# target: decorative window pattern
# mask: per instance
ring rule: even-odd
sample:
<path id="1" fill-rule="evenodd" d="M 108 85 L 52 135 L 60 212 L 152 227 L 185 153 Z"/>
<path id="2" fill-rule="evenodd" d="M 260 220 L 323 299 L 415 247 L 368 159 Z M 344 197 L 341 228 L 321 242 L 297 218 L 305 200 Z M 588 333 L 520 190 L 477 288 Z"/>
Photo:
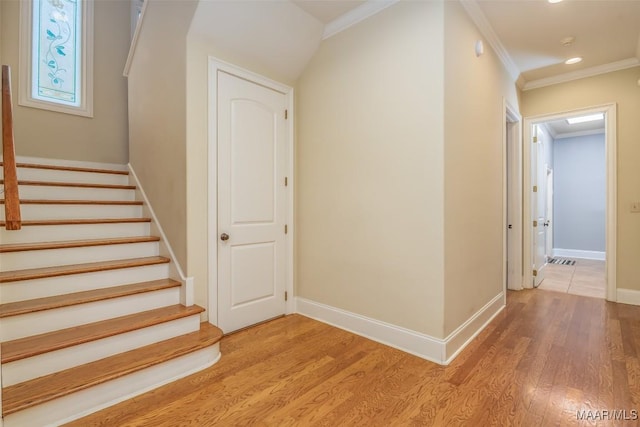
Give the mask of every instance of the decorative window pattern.
<path id="1" fill-rule="evenodd" d="M 92 113 L 92 94 L 93 0 L 21 0 L 20 70 L 19 104 L 26 106 L 91 117 Z"/>
<path id="2" fill-rule="evenodd" d="M 32 97 L 40 100 L 60 103 L 73 106 L 79 106 L 81 97 L 81 36 L 82 26 L 81 1 L 73 0 L 33 0 L 32 73 Z"/>

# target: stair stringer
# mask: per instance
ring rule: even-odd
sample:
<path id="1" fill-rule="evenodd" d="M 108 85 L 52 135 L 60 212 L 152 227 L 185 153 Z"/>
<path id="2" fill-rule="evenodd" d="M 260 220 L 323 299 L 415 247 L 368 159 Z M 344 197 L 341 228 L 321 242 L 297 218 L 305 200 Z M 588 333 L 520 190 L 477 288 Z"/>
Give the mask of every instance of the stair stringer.
<path id="1" fill-rule="evenodd" d="M 151 226 L 151 234 L 160 236 L 159 249 L 160 255 L 169 258 L 171 261 L 169 265 L 169 278 L 173 279 L 182 283 L 180 302 L 186 306 L 190 306 L 194 304 L 194 278 L 185 275 L 171 247 L 167 238 L 138 177 L 133 167 L 129 162 L 128 167 L 130 184 L 136 186 L 136 195 L 135 200 L 142 200 L 144 203 L 142 208 L 144 216 L 152 218 Z"/>

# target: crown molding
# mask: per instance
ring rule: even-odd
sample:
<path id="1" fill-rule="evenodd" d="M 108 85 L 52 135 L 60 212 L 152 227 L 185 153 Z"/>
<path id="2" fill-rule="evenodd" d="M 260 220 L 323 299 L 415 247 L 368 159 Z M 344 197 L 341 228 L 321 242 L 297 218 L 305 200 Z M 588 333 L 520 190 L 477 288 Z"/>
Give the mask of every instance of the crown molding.
<path id="1" fill-rule="evenodd" d="M 325 26 L 322 38 L 324 40 L 376 14 L 394 4 L 400 0 L 369 0 L 360 6 L 342 15 L 330 22 Z"/>
<path id="2" fill-rule="evenodd" d="M 514 81 L 518 80 L 520 75 L 520 71 L 502 43 L 500 39 L 482 11 L 476 0 L 460 0 L 461 5 L 463 6 L 467 13 L 478 28 L 483 36 L 485 37 L 499 58 Z"/>
<path id="3" fill-rule="evenodd" d="M 552 85 L 608 73 L 638 66 L 640 66 L 640 59 L 636 58 L 630 58 L 623 60 L 583 69 L 550 77 L 531 81 L 525 83 L 522 89 L 525 91 Z"/>

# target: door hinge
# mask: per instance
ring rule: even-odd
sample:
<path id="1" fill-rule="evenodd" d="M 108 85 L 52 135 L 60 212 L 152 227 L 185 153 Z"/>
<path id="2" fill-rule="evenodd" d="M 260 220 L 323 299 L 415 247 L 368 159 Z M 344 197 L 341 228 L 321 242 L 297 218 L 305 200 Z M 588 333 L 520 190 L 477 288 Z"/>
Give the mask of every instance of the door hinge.
<path id="1" fill-rule="evenodd" d="M 285 225 L 284 228 L 284 233 L 287 234 L 288 232 L 288 225 Z"/>
<path id="2" fill-rule="evenodd" d="M 537 185 L 534 185 L 533 188 L 533 192 L 536 193 L 537 193 L 538 189 Z"/>
<path id="3" fill-rule="evenodd" d="M 288 119 L 288 111 L 289 110 L 285 109 L 284 116 L 285 120 Z"/>
<path id="4" fill-rule="evenodd" d="M 537 220 L 534 220 L 533 223 L 533 227 L 537 227 L 538 225 L 538 224 Z"/>
<path id="5" fill-rule="evenodd" d="M 288 299 L 288 293 L 289 292 L 285 291 L 285 298 L 284 298 L 286 302 Z"/>
<path id="6" fill-rule="evenodd" d="M 536 277 L 538 273 L 538 271 L 534 269 L 533 272 L 533 276 Z"/>
<path id="7" fill-rule="evenodd" d="M 539 137 L 535 136 L 533 138 L 533 143 L 537 143 L 538 142 L 538 138 Z"/>
<path id="8" fill-rule="evenodd" d="M 288 186 L 288 177 L 285 177 L 284 180 L 284 185 L 287 186 Z"/>

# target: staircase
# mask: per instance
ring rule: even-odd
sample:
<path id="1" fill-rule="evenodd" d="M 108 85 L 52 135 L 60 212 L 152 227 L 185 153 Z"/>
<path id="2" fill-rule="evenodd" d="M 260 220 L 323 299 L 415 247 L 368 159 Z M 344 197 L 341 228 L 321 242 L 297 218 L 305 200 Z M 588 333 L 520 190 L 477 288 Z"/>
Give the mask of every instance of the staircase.
<path id="1" fill-rule="evenodd" d="M 58 425 L 126 399 L 209 366 L 219 359 L 219 341 L 223 333 L 211 324 L 199 322 L 203 308 L 188 304 L 191 285 L 175 272 L 180 270 L 171 259 L 160 254 L 170 253 L 160 238 L 151 235 L 151 218 L 146 218 L 143 203 L 125 168 L 88 167 L 70 166 L 66 164 L 18 163 L 18 180 L 23 223 L 21 231 L 4 230 L 4 207 L 0 206 L 0 350 L 2 373 L 2 413 L 5 427 Z"/>

